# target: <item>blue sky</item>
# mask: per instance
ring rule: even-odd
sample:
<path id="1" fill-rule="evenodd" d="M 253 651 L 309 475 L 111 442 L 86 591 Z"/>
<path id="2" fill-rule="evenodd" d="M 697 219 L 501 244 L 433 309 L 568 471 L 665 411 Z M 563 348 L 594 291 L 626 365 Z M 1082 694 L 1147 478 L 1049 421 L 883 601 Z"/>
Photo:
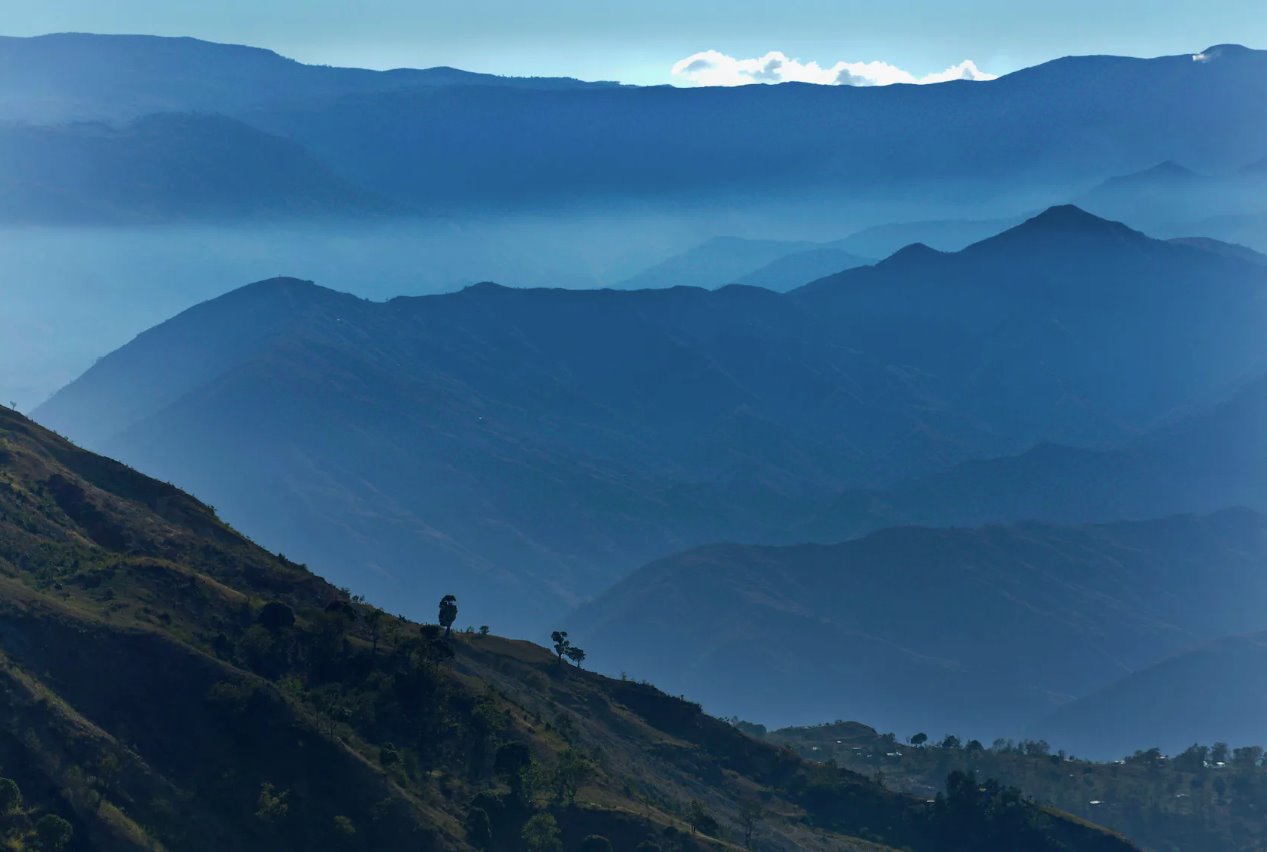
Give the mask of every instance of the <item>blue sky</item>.
<path id="1" fill-rule="evenodd" d="M 564 75 L 638 83 L 693 82 L 670 72 L 676 62 L 708 50 L 732 60 L 753 60 L 778 50 L 787 58 L 829 70 L 841 63 L 883 62 L 919 79 L 969 60 L 985 72 L 1003 73 L 1066 54 L 1109 53 L 1144 56 L 1193 52 L 1216 43 L 1233 42 L 1267 48 L 1267 19 L 1262 0 L 1060 0 L 960 0 L 951 3 L 902 0 L 554 0 L 257 0 L 0 0 L 0 28 L 9 36 L 61 31 L 121 32 L 181 35 L 263 46 L 304 61 L 378 68 L 447 65 L 504 74 Z"/>

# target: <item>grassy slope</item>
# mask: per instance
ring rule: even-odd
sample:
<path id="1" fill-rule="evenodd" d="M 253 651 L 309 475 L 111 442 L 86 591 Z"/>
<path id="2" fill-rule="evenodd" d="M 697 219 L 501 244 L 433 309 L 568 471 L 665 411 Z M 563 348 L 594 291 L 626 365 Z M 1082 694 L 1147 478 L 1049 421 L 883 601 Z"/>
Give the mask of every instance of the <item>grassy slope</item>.
<path id="1" fill-rule="evenodd" d="M 23 849 L 32 820 L 47 811 L 62 814 L 77 827 L 72 849 L 467 848 L 463 824 L 472 795 L 505 810 L 502 848 L 515 848 L 518 825 L 533 810 L 555 814 L 569 849 L 591 831 L 606 834 L 622 849 L 650 836 L 682 848 L 730 848 L 739 840 L 734 816 L 741 799 L 759 799 L 766 813 L 761 849 L 945 849 L 924 807 L 851 773 L 818 767 L 756 740 L 647 685 L 608 679 L 560 665 L 544 648 L 489 636 L 459 636 L 451 643 L 431 641 L 414 626 L 388 616 L 374 629 L 372 611 L 284 558 L 267 554 L 220 523 L 211 510 L 177 490 L 74 447 L 12 412 L 0 413 L 0 773 L 17 779 L 26 797 L 26 814 L 3 823 L 10 846 Z M 531 753 L 538 791 L 522 804 L 490 768 L 497 745 L 522 742 Z M 564 754 L 581 755 L 589 767 L 573 805 L 554 801 L 549 788 Z M 722 825 L 723 841 L 690 835 L 682 816 L 696 798 Z M 1072 848 L 1127 848 L 1106 834 L 1057 821 L 1054 834 L 1075 839 Z M 297 617 L 294 626 L 268 631 L 257 623 L 267 601 L 283 601 Z M 268 808 L 268 790 L 285 795 L 283 808 Z"/>

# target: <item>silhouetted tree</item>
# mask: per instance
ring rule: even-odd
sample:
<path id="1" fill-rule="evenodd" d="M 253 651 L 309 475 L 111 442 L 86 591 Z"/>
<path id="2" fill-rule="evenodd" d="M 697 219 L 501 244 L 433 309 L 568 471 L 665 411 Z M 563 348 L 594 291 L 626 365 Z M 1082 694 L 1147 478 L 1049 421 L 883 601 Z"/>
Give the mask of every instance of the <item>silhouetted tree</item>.
<path id="1" fill-rule="evenodd" d="M 445 630 L 445 637 L 450 638 L 453 624 L 457 618 L 458 612 L 457 600 L 454 595 L 450 594 L 444 596 L 439 603 L 439 623 Z"/>
<path id="2" fill-rule="evenodd" d="M 568 639 L 568 632 L 555 630 L 551 635 L 554 649 L 560 663 L 567 653 L 571 645 Z"/>
<path id="3" fill-rule="evenodd" d="M 910 739 L 910 743 L 915 746 L 921 746 L 927 742 L 928 738 L 927 734 L 922 732 L 914 734 Z"/>
<path id="4" fill-rule="evenodd" d="M 584 650 L 576 646 L 569 646 L 565 652 L 567 657 L 574 662 L 577 667 L 580 668 L 587 655 Z"/>

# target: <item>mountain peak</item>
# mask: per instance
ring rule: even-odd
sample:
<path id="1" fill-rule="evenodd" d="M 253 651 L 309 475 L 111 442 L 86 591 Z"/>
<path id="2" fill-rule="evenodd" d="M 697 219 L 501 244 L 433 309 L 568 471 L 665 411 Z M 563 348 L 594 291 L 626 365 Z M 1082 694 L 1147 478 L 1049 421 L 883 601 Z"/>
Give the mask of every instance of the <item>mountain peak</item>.
<path id="1" fill-rule="evenodd" d="M 1102 218 L 1072 204 L 1064 204 L 1051 207 L 1017 226 L 975 245 L 993 244 L 997 241 L 1013 241 L 1019 239 L 1055 239 L 1066 242 L 1072 239 L 1149 239 L 1144 235 L 1121 223 Z"/>
<path id="2" fill-rule="evenodd" d="M 1212 46 L 1192 56 L 1193 60 L 1197 62 L 1206 62 L 1225 57 L 1250 54 L 1256 51 L 1243 45 L 1237 44 L 1222 44 Z"/>
<path id="3" fill-rule="evenodd" d="M 928 261 L 946 256 L 946 253 L 933 248 L 922 242 L 916 242 L 903 247 L 879 263 L 884 266 L 921 264 Z"/>
<path id="4" fill-rule="evenodd" d="M 1172 160 L 1166 160 L 1150 168 L 1144 170 L 1138 174 L 1142 176 L 1183 177 L 1190 177 L 1196 174 L 1193 170 L 1186 167 Z"/>

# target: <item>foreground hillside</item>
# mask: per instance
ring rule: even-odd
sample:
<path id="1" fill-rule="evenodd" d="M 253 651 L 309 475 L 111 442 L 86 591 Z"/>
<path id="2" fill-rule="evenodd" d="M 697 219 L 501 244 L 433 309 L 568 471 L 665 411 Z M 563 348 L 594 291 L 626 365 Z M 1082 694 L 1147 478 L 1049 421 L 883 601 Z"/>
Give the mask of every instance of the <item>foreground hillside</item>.
<path id="1" fill-rule="evenodd" d="M 762 849 L 951 849 L 1124 850 L 1130 846 L 1107 833 L 1030 806 L 1008 791 L 958 784 L 935 807 L 897 795 L 849 771 L 805 763 L 648 686 L 582 672 L 535 646 L 471 632 L 452 637 L 380 612 L 241 538 L 193 498 L 110 461 L 79 450 L 14 413 L 0 409 L 0 765 L 5 842 L 14 849 L 546 849 L 575 848 L 591 833 L 607 837 L 616 849 L 736 849 L 743 841 L 741 803 Z"/>
<path id="2" fill-rule="evenodd" d="M 1267 626 L 1267 519 L 1243 509 L 1213 515 L 1080 527 L 1026 524 L 968 529 L 894 528 L 841 544 L 782 547 L 722 545 L 694 550 L 645 566 L 579 611 L 573 620 L 598 652 L 602 667 L 652 676 L 671 690 L 687 688 L 710 707 L 773 723 L 842 717 L 878 720 L 888 727 L 943 730 L 984 739 L 1032 730 L 1081 753 L 1110 756 L 1125 748 L 1172 747 L 1177 736 L 1267 741 L 1267 725 L 1253 712 L 1263 701 L 1246 702 L 1255 686 L 1228 689 L 1246 667 L 1227 675 L 1216 665 L 1203 670 L 1215 693 L 1199 689 L 1196 663 L 1186 679 L 1153 678 L 1151 712 L 1142 712 L 1145 700 L 1096 702 L 1061 724 L 1043 718 L 1063 705 L 1111 686 L 1123 677 L 1216 637 Z M 1230 706 L 1196 727 L 1201 708 L 1222 702 Z M 1163 694 L 1194 689 L 1191 700 Z M 1170 713 L 1191 701 L 1192 713 Z M 761 689 L 753 689 L 754 672 L 760 672 Z"/>
<path id="3" fill-rule="evenodd" d="M 35 412 L 38 419 L 87 446 L 189 488 L 250 534 L 283 548 L 335 580 L 416 614 L 433 603 L 417 590 L 439 583 L 485 610 L 510 632 L 548 629 L 550 619 L 652 559 L 710 542 L 838 541 L 887 522 L 953 523 L 975 505 L 959 497 L 995 489 L 986 475 L 927 498 L 892 499 L 890 511 L 840 495 L 937 474 L 961 462 L 1018 454 L 1050 441 L 1113 451 L 1188 415 L 1207 411 L 1267 370 L 1267 268 L 1214 247 L 1164 242 L 1067 207 L 1054 209 L 954 254 L 914 246 L 874 266 L 846 271 L 784 295 L 753 287 L 619 291 L 516 290 L 485 284 L 453 294 L 370 303 L 289 278 L 261 282 L 188 310 L 106 357 Z M 1088 499 L 1090 519 L 1139 518 L 1160 503 L 1171 513 L 1246 503 L 1243 489 L 1200 491 L 1200 506 L 1184 505 L 1187 479 L 1140 476 L 1118 498 Z M 984 521 L 1067 517 L 1086 480 L 1011 500 L 1028 479 L 1023 469 Z"/>

